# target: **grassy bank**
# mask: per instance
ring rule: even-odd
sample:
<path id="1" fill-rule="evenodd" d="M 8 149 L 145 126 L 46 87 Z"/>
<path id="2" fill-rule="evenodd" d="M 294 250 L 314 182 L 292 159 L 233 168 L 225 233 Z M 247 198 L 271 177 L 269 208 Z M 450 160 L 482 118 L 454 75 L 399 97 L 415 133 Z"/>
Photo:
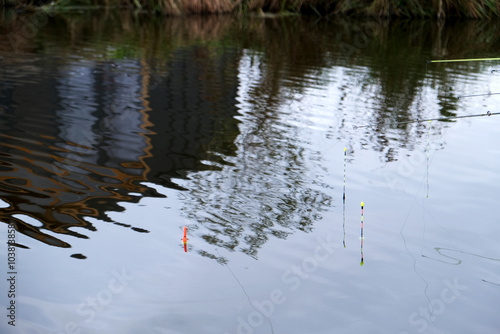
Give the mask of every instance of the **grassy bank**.
<path id="1" fill-rule="evenodd" d="M 482 19 L 500 18 L 500 2 L 495 0 L 103 0 L 1 0 L 4 8 L 13 7 L 30 10 L 44 5 L 59 10 L 64 10 L 69 8 L 95 6 L 116 6 L 151 11 L 166 15 L 208 14 L 262 12 L 309 14 L 323 16 L 336 15 L 423 18 L 435 18 L 456 17 Z"/>

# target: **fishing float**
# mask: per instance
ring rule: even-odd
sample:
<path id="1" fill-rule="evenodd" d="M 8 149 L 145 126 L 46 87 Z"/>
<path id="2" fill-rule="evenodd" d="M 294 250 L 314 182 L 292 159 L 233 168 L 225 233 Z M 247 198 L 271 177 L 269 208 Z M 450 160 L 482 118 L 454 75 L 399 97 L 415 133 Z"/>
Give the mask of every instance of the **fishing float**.
<path id="1" fill-rule="evenodd" d="M 345 243 L 346 238 L 345 221 L 345 201 L 343 204 L 343 245 L 345 249 L 346 247 L 346 241 Z"/>
<path id="2" fill-rule="evenodd" d="M 344 169 L 343 190 L 343 202 L 345 205 L 345 194 L 346 178 L 346 154 L 347 148 L 344 148 Z"/>
<path id="3" fill-rule="evenodd" d="M 188 227 L 184 226 L 183 231 L 183 236 L 182 240 L 184 247 L 185 252 L 187 252 L 187 228 Z"/>
<path id="4" fill-rule="evenodd" d="M 363 266 L 364 262 L 363 251 L 363 239 L 364 241 L 363 232 L 363 228 L 364 216 L 363 211 L 364 207 L 364 203 L 362 200 L 361 205 L 361 238 L 360 236 L 361 242 L 361 261 L 360 265 Z"/>
<path id="5" fill-rule="evenodd" d="M 467 115 L 457 116 L 444 117 L 427 119 L 421 120 L 420 119 L 409 121 L 404 121 L 393 123 L 397 125 L 401 124 L 420 123 L 431 121 L 446 121 L 454 119 L 467 118 L 474 117 L 491 116 L 500 115 L 500 112 L 495 112 L 487 111 L 486 113 L 482 114 Z M 377 125 L 367 125 L 359 126 L 353 125 L 353 129 L 363 128 L 375 126 Z"/>
<path id="6" fill-rule="evenodd" d="M 344 248 L 346 248 L 345 239 L 345 234 L 346 236 L 345 229 L 345 194 L 346 176 L 346 154 L 347 148 L 344 148 L 344 175 L 343 194 L 343 237 L 343 244 Z"/>
<path id="7" fill-rule="evenodd" d="M 429 196 L 429 169 L 430 161 L 429 157 L 430 153 L 430 136 L 431 124 L 431 120 L 429 120 L 428 140 L 427 150 L 426 163 L 427 161 L 426 176 L 427 195 L 427 199 Z"/>

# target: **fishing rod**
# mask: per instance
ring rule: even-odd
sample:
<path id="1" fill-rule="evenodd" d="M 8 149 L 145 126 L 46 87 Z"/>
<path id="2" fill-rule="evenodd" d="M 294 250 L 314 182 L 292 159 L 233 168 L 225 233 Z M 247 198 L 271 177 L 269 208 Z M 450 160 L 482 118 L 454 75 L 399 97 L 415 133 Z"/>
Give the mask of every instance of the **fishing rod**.
<path id="1" fill-rule="evenodd" d="M 427 60 L 427 63 L 439 63 L 458 62 L 463 62 L 482 61 L 487 61 L 500 60 L 500 58 L 479 58 L 475 59 L 458 59 L 440 60 Z"/>
<path id="2" fill-rule="evenodd" d="M 461 99 L 459 98 L 475 97 L 486 96 L 495 95 L 499 95 L 500 93 L 483 93 L 483 94 L 467 95 L 460 96 L 457 98 Z"/>
<path id="3" fill-rule="evenodd" d="M 397 122 L 394 124 L 400 124 L 419 123 L 433 121 L 445 121 L 453 119 L 465 118 L 474 117 L 489 116 L 500 115 L 500 112 L 495 112 L 493 113 L 489 111 L 487 113 L 483 114 L 466 115 L 460 116 L 444 117 L 438 118 L 434 118 L 422 120 L 416 119 L 418 120 L 406 121 Z M 371 127 L 375 125 L 369 125 L 359 126 L 353 125 L 353 129 L 363 128 L 367 127 Z"/>

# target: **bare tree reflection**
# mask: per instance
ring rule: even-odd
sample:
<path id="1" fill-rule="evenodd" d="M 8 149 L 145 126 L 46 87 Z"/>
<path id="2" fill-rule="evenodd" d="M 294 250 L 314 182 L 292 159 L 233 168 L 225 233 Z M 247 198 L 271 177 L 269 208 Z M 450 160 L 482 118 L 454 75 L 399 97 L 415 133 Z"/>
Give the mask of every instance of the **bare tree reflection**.
<path id="1" fill-rule="evenodd" d="M 335 123 L 327 130 L 329 138 L 359 143 L 358 148 L 375 151 L 383 162 L 397 161 L 403 148 L 410 151 L 425 141 L 428 130 L 425 124 L 409 124 L 412 120 L 456 115 L 463 103 L 457 93 L 468 80 L 473 81 L 486 69 L 482 63 L 462 63 L 449 68 L 440 65 L 426 66 L 425 60 L 431 58 L 461 58 L 498 54 L 498 22 L 439 23 L 419 22 L 374 22 L 347 21 L 342 19 L 313 21 L 306 18 L 246 19 L 223 17 L 175 19 L 163 20 L 152 17 L 109 11 L 96 15 L 65 14 L 57 16 L 14 52 L 9 42 L 9 32 L 22 30 L 23 20 L 15 15 L 0 28 L 0 53 L 2 85 L 0 89 L 0 195 L 9 207 L 0 209 L 0 220 L 15 221 L 20 232 L 53 246 L 69 247 L 71 243 L 53 234 L 84 238 L 97 229 L 85 218 L 89 217 L 122 225 L 109 219 L 108 212 L 124 210 L 119 202 L 136 202 L 143 196 L 162 196 L 143 184 L 144 180 L 175 189 L 184 196 L 184 215 L 199 225 L 199 232 L 209 247 L 197 250 L 203 255 L 216 258 L 212 246 L 242 251 L 254 257 L 269 237 L 284 238 L 296 231 L 308 232 L 332 203 L 329 193 L 330 186 L 321 182 L 321 153 L 309 145 L 305 114 L 315 115 L 314 106 L 301 106 L 311 87 L 318 90 L 337 86 L 338 100 L 326 107 Z M 438 142 L 441 131 L 454 122 L 437 122 L 432 126 Z M 148 232 L 139 226 L 126 226 L 138 232 Z M 345 43 L 355 48 L 346 56 Z M 361 129 L 353 129 L 352 125 L 370 125 Z M 369 29 L 361 45 L 359 37 Z M 39 222 L 31 225 L 27 216 Z"/>

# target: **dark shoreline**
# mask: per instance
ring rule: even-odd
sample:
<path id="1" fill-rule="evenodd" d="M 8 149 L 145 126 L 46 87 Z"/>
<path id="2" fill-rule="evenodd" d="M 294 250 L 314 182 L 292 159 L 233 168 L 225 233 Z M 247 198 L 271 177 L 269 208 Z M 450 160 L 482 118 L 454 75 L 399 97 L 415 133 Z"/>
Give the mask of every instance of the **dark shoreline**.
<path id="1" fill-rule="evenodd" d="M 488 5 L 485 1 L 471 0 L 466 3 L 456 0 L 449 1 L 441 0 L 408 0 L 404 6 L 399 5 L 397 0 L 305 0 L 299 1 L 287 0 L 283 1 L 273 0 L 206 0 L 202 1 L 184 0 L 108 0 L 106 6 L 95 0 L 59 0 L 51 2 L 46 0 L 31 1 L 25 0 L 2 0 L 2 11 L 11 10 L 30 12 L 41 10 L 57 12 L 77 11 L 100 8 L 109 8 L 148 12 L 168 16 L 180 16 L 196 14 L 236 14 L 245 15 L 250 14 L 259 15 L 263 17 L 293 15 L 305 15 L 323 17 L 335 16 L 339 15 L 356 18 L 370 17 L 391 18 L 438 18 L 493 19 L 500 18 L 500 3 Z"/>

